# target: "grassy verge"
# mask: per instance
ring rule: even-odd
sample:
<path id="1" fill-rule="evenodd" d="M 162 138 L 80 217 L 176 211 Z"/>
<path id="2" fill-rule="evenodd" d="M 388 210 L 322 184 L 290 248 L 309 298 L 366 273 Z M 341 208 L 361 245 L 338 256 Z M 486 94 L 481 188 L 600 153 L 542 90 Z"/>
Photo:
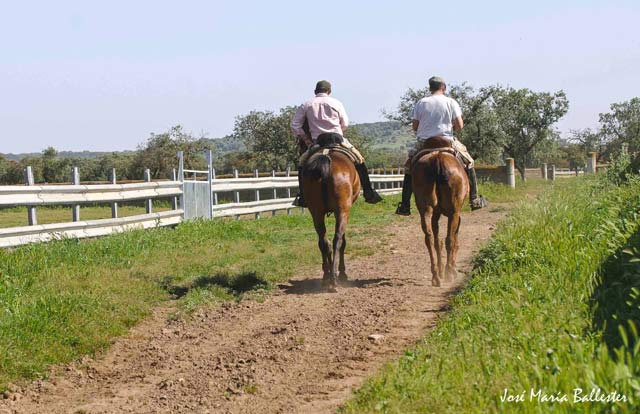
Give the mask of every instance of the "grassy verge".
<path id="1" fill-rule="evenodd" d="M 62 223 L 72 221 L 72 212 L 70 207 L 37 207 L 37 218 L 38 224 Z M 27 209 L 23 207 L 8 208 L 0 209 L 0 228 L 4 228 L 24 226 L 28 226 L 27 213 Z M 81 220 L 90 220 L 111 218 L 111 207 L 106 205 L 100 206 L 85 206 L 81 207 Z M 119 217 L 124 217 L 136 215 L 145 214 L 145 207 L 140 205 L 126 205 L 120 204 L 118 211 Z M 170 210 L 170 203 L 155 203 L 153 210 L 155 212 Z"/>
<path id="2" fill-rule="evenodd" d="M 321 267 L 316 238 L 309 214 L 250 220 L 215 220 L 210 222 L 198 221 L 183 224 L 174 229 L 159 229 L 129 232 L 91 240 L 68 240 L 24 246 L 11 251 L 0 250 L 0 391 L 8 382 L 23 378 L 31 378 L 46 374 L 48 365 L 68 361 L 85 354 L 92 354 L 107 347 L 112 337 L 120 335 L 150 312 L 152 307 L 169 298 L 177 298 L 180 312 L 188 312 L 202 305 L 240 298 L 248 292 L 266 291 L 277 282 L 285 280 L 305 266 Z M 375 254 L 371 241 L 385 236 L 384 225 L 398 219 L 393 213 L 398 195 L 387 197 L 385 203 L 372 206 L 360 201 L 353 210 L 349 225 L 349 252 L 350 257 Z M 515 194 L 519 197 L 538 188 L 539 183 L 520 187 L 514 192 L 505 192 L 501 187 L 487 186 L 484 192 L 493 202 L 506 201 Z"/>
<path id="3" fill-rule="evenodd" d="M 640 319 L 639 295 L 640 279 L 640 181 L 619 187 L 595 178 L 559 182 L 532 203 L 524 203 L 499 228 L 492 242 L 480 254 L 474 276 L 467 288 L 453 300 L 451 313 L 414 349 L 408 350 L 400 360 L 386 367 L 357 392 L 354 399 L 342 408 L 345 413 L 383 412 L 390 413 L 636 413 L 640 397 L 640 342 L 637 338 L 637 324 Z M 588 395 L 597 388 L 605 398 L 615 391 L 627 401 L 589 401 Z M 576 388 L 582 389 L 580 396 L 588 399 L 575 401 Z"/>

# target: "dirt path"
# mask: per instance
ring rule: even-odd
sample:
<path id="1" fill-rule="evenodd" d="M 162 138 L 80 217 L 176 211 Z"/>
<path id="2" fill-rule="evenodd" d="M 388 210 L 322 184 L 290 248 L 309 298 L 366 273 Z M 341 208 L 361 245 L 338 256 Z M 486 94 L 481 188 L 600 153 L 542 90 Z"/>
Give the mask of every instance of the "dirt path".
<path id="1" fill-rule="evenodd" d="M 416 342 L 446 308 L 449 296 L 464 282 L 463 277 L 445 288 L 431 288 L 428 262 L 417 215 L 387 227 L 387 236 L 376 240 L 376 256 L 347 261 L 350 284 L 335 294 L 323 293 L 320 287 L 320 271 L 315 270 L 295 278 L 261 302 L 250 300 L 198 311 L 190 321 L 167 321 L 168 308 L 161 308 L 124 338 L 118 339 L 103 359 L 83 361 L 61 369 L 47 381 L 37 381 L 26 388 L 10 394 L 0 404 L 0 413 L 320 413 L 334 412 L 368 376 Z M 470 260 L 504 213 L 491 208 L 463 215 L 459 267 L 461 274 L 470 269 Z M 381 341 L 373 341 L 368 337 L 372 334 L 384 335 Z"/>

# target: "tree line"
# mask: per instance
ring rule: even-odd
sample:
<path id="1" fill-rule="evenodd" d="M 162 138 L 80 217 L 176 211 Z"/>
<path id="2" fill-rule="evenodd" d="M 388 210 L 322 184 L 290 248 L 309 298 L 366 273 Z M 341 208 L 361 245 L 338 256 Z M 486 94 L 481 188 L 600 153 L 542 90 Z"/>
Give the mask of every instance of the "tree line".
<path id="1" fill-rule="evenodd" d="M 457 135 L 480 164 L 501 164 L 507 156 L 513 158 L 521 177 L 525 179 L 525 168 L 539 166 L 543 161 L 577 169 L 584 165 L 588 151 L 597 151 L 600 160 L 607 160 L 625 145 L 631 155 L 640 153 L 640 98 L 610 105 L 610 111 L 599 115 L 599 128 L 571 130 L 568 137 L 562 138 L 554 125 L 568 112 L 569 102 L 564 91 L 536 92 L 525 88 L 519 89 L 497 85 L 479 88 L 464 84 L 449 86 L 448 94 L 457 100 L 462 108 L 466 127 Z M 176 151 L 184 151 L 186 168 L 202 169 L 205 165 L 203 150 L 211 150 L 214 155 L 214 167 L 218 173 L 229 173 L 234 169 L 249 171 L 254 169 L 283 171 L 287 166 L 295 166 L 298 156 L 297 142 L 289 128 L 296 106 L 288 106 L 275 111 L 254 111 L 236 117 L 232 135 L 219 139 L 209 139 L 205 136 L 196 137 L 178 126 L 159 134 L 152 133 L 135 151 L 107 153 L 94 158 L 60 156 L 56 148 L 48 147 L 39 156 L 28 156 L 19 161 L 9 160 L 0 155 L 0 184 L 21 184 L 24 180 L 24 167 L 29 165 L 33 167 L 35 181 L 41 183 L 69 182 L 71 166 L 79 166 L 83 181 L 108 181 L 114 167 L 119 180 L 140 180 L 148 167 L 154 179 L 169 178 L 177 164 Z M 345 135 L 363 153 L 370 167 L 398 166 L 403 163 L 408 148 L 402 145 L 402 140 L 408 138 L 406 143 L 411 144 L 411 111 L 415 102 L 429 93 L 427 87 L 408 89 L 400 98 L 397 108 L 393 111 L 382 111 L 389 122 L 349 128 Z"/>

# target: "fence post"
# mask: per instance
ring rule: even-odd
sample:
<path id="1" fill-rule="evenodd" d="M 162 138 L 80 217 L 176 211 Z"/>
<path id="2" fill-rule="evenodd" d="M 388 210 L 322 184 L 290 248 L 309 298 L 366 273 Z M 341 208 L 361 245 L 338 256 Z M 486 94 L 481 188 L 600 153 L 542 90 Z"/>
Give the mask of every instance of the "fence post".
<path id="1" fill-rule="evenodd" d="M 24 168 L 24 180 L 26 186 L 34 186 L 34 178 L 32 169 L 31 165 Z M 28 225 L 31 226 L 37 225 L 37 215 L 35 206 L 28 206 L 27 209 L 28 221 Z"/>
<path id="2" fill-rule="evenodd" d="M 152 212 L 152 199 L 146 199 L 145 202 L 145 208 L 146 214 L 151 214 Z M 144 178 L 145 182 L 151 182 L 151 180 L 150 169 L 145 169 L 144 172 Z"/>
<path id="3" fill-rule="evenodd" d="M 277 196 L 277 189 L 275 186 L 276 179 L 275 181 L 276 174 L 275 170 L 272 170 L 272 178 L 274 178 L 273 182 L 274 182 L 273 194 L 273 198 L 275 201 L 278 197 Z M 272 216 L 275 216 L 276 214 L 276 210 L 272 210 Z"/>
<path id="4" fill-rule="evenodd" d="M 118 202 L 112 202 L 111 204 L 111 208 L 112 218 L 118 218 Z M 116 169 L 112 167 L 111 172 L 111 182 L 112 186 L 117 184 L 117 180 Z"/>
<path id="5" fill-rule="evenodd" d="M 547 163 L 543 163 L 541 167 L 541 175 L 543 180 L 547 180 L 548 178 L 548 168 Z"/>
<path id="6" fill-rule="evenodd" d="M 595 174 L 597 170 L 596 159 L 596 152 L 589 152 L 589 157 L 587 160 L 587 167 L 585 172 L 591 174 Z"/>
<path id="7" fill-rule="evenodd" d="M 234 203 L 238 203 L 240 202 L 240 198 L 239 191 L 234 191 Z M 233 172 L 234 178 L 239 178 L 239 174 L 237 169 L 234 169 Z M 239 215 L 235 215 L 235 219 L 239 221 L 240 217 Z"/>
<path id="8" fill-rule="evenodd" d="M 388 188 L 388 184 L 386 181 L 383 183 L 381 183 L 383 189 L 387 189 Z M 384 166 L 383 169 L 383 175 L 387 176 L 386 175 L 388 174 L 386 166 Z M 385 179 L 387 178 L 385 177 L 384 177 Z"/>
<path id="9" fill-rule="evenodd" d="M 553 181 L 555 181 L 556 177 L 556 168 L 555 164 L 552 164 L 551 167 L 551 175 L 550 179 Z"/>
<path id="10" fill-rule="evenodd" d="M 180 196 L 179 201 L 179 205 L 182 210 L 183 208 L 183 220 L 187 218 L 185 217 L 184 200 L 184 162 L 183 151 L 179 151 L 177 152 L 178 160 L 178 179 L 182 184 L 182 193 Z"/>
<path id="11" fill-rule="evenodd" d="M 209 210 L 207 215 L 209 219 L 213 219 L 213 207 L 214 203 L 213 190 L 213 169 L 212 162 L 213 164 L 212 155 L 212 150 L 206 150 L 205 155 L 207 166 L 207 180 L 208 190 L 207 192 L 209 200 Z"/>
<path id="12" fill-rule="evenodd" d="M 286 177 L 290 177 L 291 176 L 290 173 L 291 171 L 290 166 L 287 166 L 286 169 Z M 289 187 L 288 186 L 286 190 L 287 192 L 287 198 L 290 199 L 291 197 L 291 188 Z M 287 208 L 287 215 L 291 215 L 291 208 Z"/>
<path id="13" fill-rule="evenodd" d="M 173 197 L 172 198 L 172 210 L 177 210 L 178 208 L 178 198 L 179 197 L 175 196 Z M 173 170 L 172 168 L 172 181 L 177 181 L 177 175 L 175 167 Z"/>
<path id="14" fill-rule="evenodd" d="M 255 201 L 260 201 L 260 191 L 261 190 L 257 189 L 255 191 Z M 258 178 L 259 176 L 259 174 L 258 169 L 255 169 L 254 172 L 254 178 Z M 259 212 L 255 213 L 255 219 L 259 219 L 261 216 Z"/>
<path id="15" fill-rule="evenodd" d="M 515 170 L 514 159 L 512 158 L 508 158 L 506 159 L 507 175 L 507 185 L 512 188 L 515 188 Z"/>
<path id="16" fill-rule="evenodd" d="M 71 181 L 73 185 L 80 185 L 80 176 L 78 167 L 72 167 L 71 172 Z M 75 203 L 72 207 L 72 222 L 76 222 L 80 221 L 80 205 Z"/>
<path id="17" fill-rule="evenodd" d="M 213 192 L 213 205 L 218 205 L 218 196 L 217 192 Z M 213 182 L 216 178 L 216 172 L 215 168 L 212 168 L 212 190 L 213 188 Z"/>

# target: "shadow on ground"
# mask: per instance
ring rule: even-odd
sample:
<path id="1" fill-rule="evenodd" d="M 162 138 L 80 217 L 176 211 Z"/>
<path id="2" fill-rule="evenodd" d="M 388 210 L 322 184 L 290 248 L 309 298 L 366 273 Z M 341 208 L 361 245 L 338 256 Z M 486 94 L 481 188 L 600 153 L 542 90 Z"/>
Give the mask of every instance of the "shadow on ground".
<path id="1" fill-rule="evenodd" d="M 294 294 L 298 295 L 327 293 L 327 289 L 322 286 L 322 278 L 317 279 L 291 280 L 286 284 L 279 284 L 278 286 L 285 294 Z M 372 279 L 360 279 L 348 280 L 344 282 L 339 282 L 338 289 L 351 288 L 363 288 L 371 286 L 384 286 L 382 285 L 392 286 L 392 281 L 388 278 L 376 278 Z"/>
<path id="2" fill-rule="evenodd" d="M 175 279 L 171 276 L 166 277 L 160 282 L 160 286 L 176 299 L 178 299 L 186 295 L 191 289 L 212 287 L 217 286 L 225 289 L 231 294 L 235 296 L 251 291 L 270 288 L 270 284 L 265 280 L 261 278 L 254 272 L 246 272 L 233 275 L 223 274 L 200 276 L 193 280 L 187 284 L 175 284 Z"/>
<path id="3" fill-rule="evenodd" d="M 613 350 L 623 345 L 622 337 L 620 333 L 621 326 L 629 334 L 629 323 L 634 323 L 636 328 L 640 329 L 640 231 L 630 237 L 625 245 L 603 263 L 599 272 L 599 279 L 594 289 L 591 299 L 591 303 L 593 311 L 592 328 L 603 333 L 603 340 L 614 357 Z M 629 335 L 629 346 L 632 347 L 639 338 Z"/>

